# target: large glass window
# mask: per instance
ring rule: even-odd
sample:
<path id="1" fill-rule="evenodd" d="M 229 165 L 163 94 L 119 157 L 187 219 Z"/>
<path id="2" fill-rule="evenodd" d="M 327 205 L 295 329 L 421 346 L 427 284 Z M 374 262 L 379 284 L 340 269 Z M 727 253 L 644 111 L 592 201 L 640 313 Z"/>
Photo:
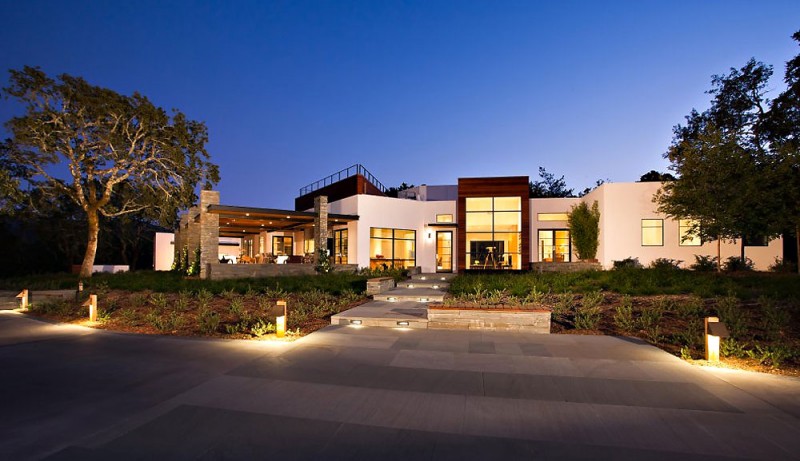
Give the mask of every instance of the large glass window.
<path id="1" fill-rule="evenodd" d="M 272 253 L 277 256 L 280 255 L 286 255 L 290 256 L 293 255 L 293 237 L 287 236 L 273 236 L 272 241 Z"/>
<path id="2" fill-rule="evenodd" d="M 334 260 L 335 264 L 348 264 L 348 229 L 342 229 L 340 230 L 334 230 Z"/>
<path id="3" fill-rule="evenodd" d="M 518 197 L 471 197 L 466 199 L 466 221 L 465 225 L 466 235 L 466 268 L 471 269 L 521 269 L 522 265 L 521 257 L 522 199 Z"/>
<path id="4" fill-rule="evenodd" d="M 416 265 L 415 258 L 416 232 L 412 230 L 384 228 L 370 228 L 370 268 L 375 269 L 402 268 L 412 267 Z"/>
<path id="5" fill-rule="evenodd" d="M 695 226 L 695 221 L 690 219 L 679 219 L 679 246 L 702 246 L 702 241 L 700 237 L 692 232 L 692 228 Z"/>
<path id="6" fill-rule="evenodd" d="M 641 222 L 642 246 L 663 246 L 663 219 L 642 219 Z"/>

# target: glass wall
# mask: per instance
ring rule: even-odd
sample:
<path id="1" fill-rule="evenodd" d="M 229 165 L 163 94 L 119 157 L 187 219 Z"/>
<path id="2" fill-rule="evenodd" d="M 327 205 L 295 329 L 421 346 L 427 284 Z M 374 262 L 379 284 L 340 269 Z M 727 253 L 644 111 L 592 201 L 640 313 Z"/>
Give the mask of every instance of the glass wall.
<path id="1" fill-rule="evenodd" d="M 416 262 L 415 258 L 416 232 L 412 230 L 384 228 L 370 228 L 370 267 L 373 269 L 406 268 L 415 266 Z"/>
<path id="2" fill-rule="evenodd" d="M 521 257 L 522 201 L 521 197 L 467 197 L 466 202 L 466 221 L 465 225 L 466 233 L 466 268 L 471 269 L 521 269 L 522 265 Z"/>
<path id="3" fill-rule="evenodd" d="M 334 260 L 335 264 L 348 264 L 348 229 L 342 229 L 340 230 L 334 230 Z"/>

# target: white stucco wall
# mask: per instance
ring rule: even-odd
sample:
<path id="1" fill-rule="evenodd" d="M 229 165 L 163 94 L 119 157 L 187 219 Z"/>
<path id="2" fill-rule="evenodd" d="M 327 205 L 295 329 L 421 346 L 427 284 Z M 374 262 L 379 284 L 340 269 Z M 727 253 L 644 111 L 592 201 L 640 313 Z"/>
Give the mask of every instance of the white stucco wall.
<path id="1" fill-rule="evenodd" d="M 423 272 L 436 272 L 435 245 L 435 231 L 443 228 L 431 227 L 427 224 L 435 222 L 436 214 L 455 214 L 456 201 L 441 201 L 427 202 L 369 195 L 357 195 L 329 203 L 329 213 L 354 214 L 359 215 L 359 220 L 348 223 L 348 261 L 357 263 L 361 267 L 369 267 L 370 228 L 375 227 L 416 230 L 416 265 L 421 267 Z M 458 249 L 453 248 L 454 268 L 458 257 Z M 454 246 L 456 237 L 455 228 L 448 228 L 453 230 Z"/>
<path id="2" fill-rule="evenodd" d="M 613 267 L 613 261 L 636 256 L 645 267 L 656 258 L 666 258 L 682 260 L 685 267 L 695 262 L 694 255 L 717 256 L 717 242 L 707 242 L 700 246 L 680 246 L 678 222 L 657 212 L 652 199 L 662 184 L 655 182 L 643 183 L 609 183 L 601 185 L 582 199 L 590 204 L 597 199 L 601 214 L 598 258 L 605 268 Z M 745 254 L 752 260 L 757 270 L 766 270 L 776 257 L 782 255 L 782 239 L 772 240 L 767 247 L 746 247 Z M 664 219 L 663 246 L 643 246 L 641 240 L 641 219 Z M 723 261 L 731 256 L 740 256 L 740 242 L 722 242 L 721 255 Z"/>

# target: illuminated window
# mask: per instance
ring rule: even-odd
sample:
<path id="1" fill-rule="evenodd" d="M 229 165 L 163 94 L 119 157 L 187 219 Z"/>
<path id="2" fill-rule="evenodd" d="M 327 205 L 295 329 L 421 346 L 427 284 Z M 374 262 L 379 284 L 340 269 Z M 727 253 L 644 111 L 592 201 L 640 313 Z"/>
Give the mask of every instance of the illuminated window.
<path id="1" fill-rule="evenodd" d="M 663 246 L 663 219 L 641 219 L 642 235 L 642 246 Z"/>
<path id="2" fill-rule="evenodd" d="M 465 204 L 466 218 L 465 228 L 466 232 L 466 266 L 470 269 L 522 269 L 521 254 L 522 204 L 521 197 L 468 197 Z"/>
<path id="3" fill-rule="evenodd" d="M 342 229 L 340 230 L 334 230 L 334 260 L 336 264 L 348 264 L 348 229 Z"/>
<path id="4" fill-rule="evenodd" d="M 568 221 L 568 213 L 538 213 L 537 217 L 538 221 Z"/>
<path id="5" fill-rule="evenodd" d="M 370 268 L 375 269 L 405 268 L 416 266 L 415 259 L 416 231 L 412 230 L 384 228 L 370 228 Z"/>
<path id="6" fill-rule="evenodd" d="M 696 222 L 690 219 L 680 219 L 679 222 L 679 246 L 702 246 L 702 239 L 697 235 L 692 232 L 692 228 L 695 226 Z"/>
<path id="7" fill-rule="evenodd" d="M 285 236 L 273 236 L 272 241 L 272 253 L 277 256 L 278 255 L 293 255 L 293 237 Z"/>
<path id="8" fill-rule="evenodd" d="M 453 221 L 453 215 L 451 214 L 437 214 L 436 217 L 436 222 L 439 223 L 452 223 Z"/>

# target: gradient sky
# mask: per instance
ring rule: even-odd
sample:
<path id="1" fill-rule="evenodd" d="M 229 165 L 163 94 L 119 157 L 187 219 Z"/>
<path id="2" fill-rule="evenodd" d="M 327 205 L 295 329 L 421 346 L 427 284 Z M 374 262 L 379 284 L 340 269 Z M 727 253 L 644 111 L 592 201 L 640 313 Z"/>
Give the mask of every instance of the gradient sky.
<path id="1" fill-rule="evenodd" d="M 693 108 L 706 109 L 711 76 L 742 65 L 751 57 L 776 66 L 772 96 L 784 89 L 781 79 L 785 62 L 800 51 L 790 36 L 800 28 L 800 1 L 641 1 L 619 2 L 452 1 L 187 2 L 167 1 L 0 1 L 0 70 L 36 65 L 51 75 L 68 73 L 122 93 L 141 92 L 161 107 L 178 109 L 209 126 L 211 159 L 220 165 L 222 180 L 218 186 L 223 204 L 291 208 L 299 188 L 351 164 L 362 163 L 388 187 L 402 183 L 455 184 L 458 177 L 520 175 L 536 177 L 539 165 L 566 179 L 578 191 L 602 178 L 617 182 L 634 181 L 650 169 L 666 170 L 663 154 L 671 141 L 672 129 Z M 20 109 L 7 100 L 0 102 L 0 120 L 4 122 Z"/>

